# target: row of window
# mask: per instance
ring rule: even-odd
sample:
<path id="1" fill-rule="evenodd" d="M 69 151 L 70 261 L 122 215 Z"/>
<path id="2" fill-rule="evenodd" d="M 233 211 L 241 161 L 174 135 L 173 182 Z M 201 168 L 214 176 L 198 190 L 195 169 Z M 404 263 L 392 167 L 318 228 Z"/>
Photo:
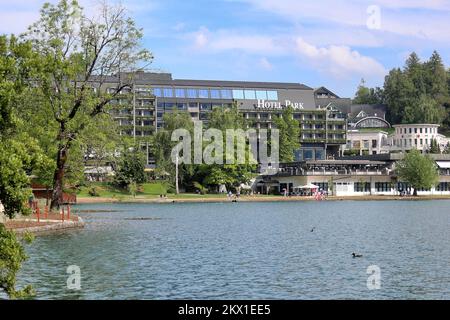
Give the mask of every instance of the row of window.
<path id="1" fill-rule="evenodd" d="M 260 99 L 278 101 L 278 92 L 273 90 L 265 90 L 231 89 L 196 88 L 178 88 L 164 87 L 162 88 L 153 88 L 153 92 L 156 97 L 163 98 L 175 98 L 208 99 L 220 99 L 253 100 Z"/>
<path id="2" fill-rule="evenodd" d="M 437 128 L 396 128 L 396 133 L 399 134 L 407 134 L 407 131 L 410 135 L 411 134 L 414 132 L 415 134 L 419 133 L 423 133 L 427 134 L 428 133 L 433 134 L 437 134 Z"/>
<path id="3" fill-rule="evenodd" d="M 416 146 L 426 146 L 432 143 L 432 139 L 396 139 L 395 141 L 395 145 L 396 145 L 399 147 L 412 147 L 413 145 Z M 413 143 L 414 141 L 414 145 Z"/>

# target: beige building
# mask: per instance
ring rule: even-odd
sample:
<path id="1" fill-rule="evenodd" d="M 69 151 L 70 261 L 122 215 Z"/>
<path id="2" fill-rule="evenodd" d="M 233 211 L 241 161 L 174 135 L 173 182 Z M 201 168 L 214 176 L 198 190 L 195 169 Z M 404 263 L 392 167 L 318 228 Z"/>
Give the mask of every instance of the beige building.
<path id="1" fill-rule="evenodd" d="M 394 125 L 395 131 L 392 137 L 392 150 L 407 150 L 416 149 L 422 151 L 428 150 L 430 146 L 433 139 L 435 139 L 441 146 L 441 141 L 444 137 L 438 133 L 438 129 L 439 125 L 435 124 L 402 124 L 398 125 Z"/>
<path id="2" fill-rule="evenodd" d="M 375 154 L 388 153 L 389 149 L 388 142 L 389 142 L 388 133 L 384 131 L 374 129 L 372 130 L 349 130 L 347 133 L 347 143 L 342 146 L 342 154 L 345 155 L 349 154 L 358 155 L 371 155 Z"/>

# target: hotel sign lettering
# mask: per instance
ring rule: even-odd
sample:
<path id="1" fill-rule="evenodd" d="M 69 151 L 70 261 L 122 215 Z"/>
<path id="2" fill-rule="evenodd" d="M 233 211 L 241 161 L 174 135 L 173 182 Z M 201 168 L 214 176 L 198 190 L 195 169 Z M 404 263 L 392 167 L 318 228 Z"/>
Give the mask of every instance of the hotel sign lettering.
<path id="1" fill-rule="evenodd" d="M 269 101 L 262 99 L 258 99 L 256 106 L 257 109 L 282 109 L 290 105 L 294 109 L 304 109 L 304 103 L 302 102 L 292 102 L 289 100 L 285 100 L 283 105 L 281 101 Z"/>

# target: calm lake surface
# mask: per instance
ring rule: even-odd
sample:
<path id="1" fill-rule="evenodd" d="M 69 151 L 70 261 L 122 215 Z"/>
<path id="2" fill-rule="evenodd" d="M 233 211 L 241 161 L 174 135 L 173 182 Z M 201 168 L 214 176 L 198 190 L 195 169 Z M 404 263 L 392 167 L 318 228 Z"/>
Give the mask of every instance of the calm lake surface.
<path id="1" fill-rule="evenodd" d="M 27 249 L 30 258 L 24 265 L 20 276 L 19 286 L 29 282 L 36 288 L 40 299 L 345 299 L 450 299 L 450 201 L 325 201 L 319 202 L 257 203 L 177 204 L 98 204 L 77 206 L 76 210 L 104 210 L 112 212 L 80 213 L 87 224 L 84 230 L 39 237 Z M 72 264 L 81 268 L 81 291 L 72 291 L 67 288 L 67 268 Z M 381 270 L 381 290 L 369 290 L 367 286 L 367 267 L 377 265 Z M 352 252 L 363 254 L 363 258 L 352 258 Z"/>

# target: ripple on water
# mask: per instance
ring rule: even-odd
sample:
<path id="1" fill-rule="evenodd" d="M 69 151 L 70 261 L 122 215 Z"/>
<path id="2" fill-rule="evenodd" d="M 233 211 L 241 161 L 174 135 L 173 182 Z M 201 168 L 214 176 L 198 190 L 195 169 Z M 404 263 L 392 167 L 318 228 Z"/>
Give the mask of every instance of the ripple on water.
<path id="1" fill-rule="evenodd" d="M 38 291 L 38 298 L 45 299 L 342 299 L 449 299 L 450 275 L 450 243 L 447 232 L 450 228 L 449 201 L 383 201 L 365 202 L 349 201 L 331 202 L 208 204 L 106 204 L 81 205 L 76 208 L 87 223 L 85 229 L 37 238 L 27 249 L 30 258 L 21 271 L 19 284 L 32 283 Z M 66 270 L 69 265 L 78 265 L 81 269 L 82 290 L 72 292 L 66 288 L 67 275 Z M 368 290 L 366 269 L 371 265 L 378 265 L 381 269 L 381 290 Z M 351 252 L 363 253 L 363 258 L 351 259 Z"/>

